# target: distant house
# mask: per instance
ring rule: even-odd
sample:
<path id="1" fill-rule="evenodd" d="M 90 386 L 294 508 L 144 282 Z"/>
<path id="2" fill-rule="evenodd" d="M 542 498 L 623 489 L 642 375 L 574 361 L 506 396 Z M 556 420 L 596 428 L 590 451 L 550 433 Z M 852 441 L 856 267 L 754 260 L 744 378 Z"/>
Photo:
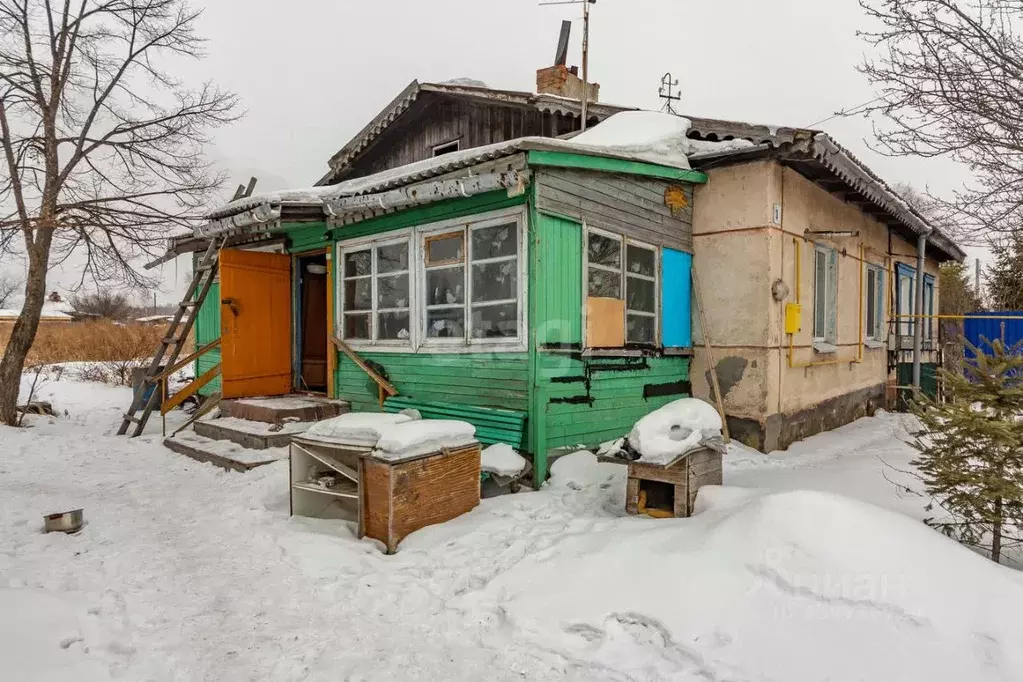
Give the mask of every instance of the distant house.
<path id="1" fill-rule="evenodd" d="M 963 252 L 831 137 L 820 131 L 646 113 L 624 126 L 604 121 L 627 108 L 592 104 L 593 134 L 576 137 L 579 102 L 542 91 L 538 94 L 414 82 L 335 155 L 319 187 L 245 198 L 217 209 L 200 232 L 170 241 L 168 256 L 205 248 L 210 233 L 227 236 L 218 283 L 200 312 L 195 331 L 199 346 L 221 338 L 221 348 L 200 359 L 198 373 L 220 366 L 224 397 L 269 395 L 309 389 L 347 400 L 358 410 L 417 408 L 426 416 L 453 416 L 474 422 L 484 442 L 509 442 L 532 456 L 542 478 L 551 449 L 591 445 L 623 435 L 640 415 L 682 395 L 712 398 L 703 332 L 716 348 L 716 369 L 732 434 L 763 450 L 781 448 L 806 435 L 838 426 L 883 405 L 906 363 L 914 322 L 908 315 L 937 310 L 937 265 L 964 258 Z M 398 396 L 384 401 L 363 370 L 327 342 L 335 333 L 398 388 Z M 919 244 L 925 244 L 923 311 L 912 306 Z M 707 330 L 694 323 L 691 271 L 699 278 Z M 929 367 L 937 361 L 936 325 L 920 321 Z M 560 81 L 546 73 L 537 82 Z"/>
<path id="2" fill-rule="evenodd" d="M 52 293 L 43 306 L 40 319 L 40 325 L 64 324 L 74 321 L 73 309 L 57 295 L 55 300 Z M 21 308 L 0 309 L 0 327 L 6 326 L 11 327 L 21 314 Z"/>

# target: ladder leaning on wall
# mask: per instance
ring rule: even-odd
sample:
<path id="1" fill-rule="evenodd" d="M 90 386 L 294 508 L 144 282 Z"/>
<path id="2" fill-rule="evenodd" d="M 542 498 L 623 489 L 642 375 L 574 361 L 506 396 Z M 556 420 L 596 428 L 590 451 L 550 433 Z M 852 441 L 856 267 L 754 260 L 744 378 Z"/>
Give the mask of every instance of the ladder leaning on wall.
<path id="1" fill-rule="evenodd" d="M 140 436 L 153 411 L 160 403 L 162 395 L 161 384 L 164 379 L 164 368 L 175 364 L 189 338 L 190 333 L 201 308 L 216 278 L 219 267 L 219 253 L 226 240 L 225 236 L 215 236 L 210 239 L 209 246 L 195 268 L 192 280 L 164 337 L 143 378 L 135 388 L 131 405 L 124 416 L 117 435 L 125 435 L 134 424 L 130 437 Z"/>

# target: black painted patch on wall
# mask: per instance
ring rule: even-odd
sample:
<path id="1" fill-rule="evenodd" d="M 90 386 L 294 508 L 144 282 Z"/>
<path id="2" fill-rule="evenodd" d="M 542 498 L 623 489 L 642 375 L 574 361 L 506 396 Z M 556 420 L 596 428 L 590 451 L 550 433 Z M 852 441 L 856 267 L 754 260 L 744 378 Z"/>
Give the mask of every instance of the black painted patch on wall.
<path id="1" fill-rule="evenodd" d="M 552 383 L 584 383 L 588 380 L 586 376 L 564 376 L 562 377 L 553 377 L 551 380 Z"/>
<path id="2" fill-rule="evenodd" d="M 595 401 L 592 397 L 584 395 L 583 396 L 579 396 L 556 398 L 551 398 L 549 402 L 553 404 L 555 403 L 566 404 L 584 404 L 591 405 Z"/>
<path id="3" fill-rule="evenodd" d="M 745 358 L 736 356 L 731 356 L 722 359 L 716 364 L 716 369 L 722 393 L 722 400 L 726 397 L 732 388 L 741 381 L 750 362 Z M 710 388 L 711 397 L 714 399 L 713 392 L 713 382 L 711 377 L 710 370 L 704 373 L 707 384 Z"/>
<path id="4" fill-rule="evenodd" d="M 680 381 L 662 384 L 648 384 L 644 386 L 643 396 L 645 400 L 653 397 L 658 397 L 672 395 L 691 395 L 692 391 L 691 382 L 687 381 Z"/>

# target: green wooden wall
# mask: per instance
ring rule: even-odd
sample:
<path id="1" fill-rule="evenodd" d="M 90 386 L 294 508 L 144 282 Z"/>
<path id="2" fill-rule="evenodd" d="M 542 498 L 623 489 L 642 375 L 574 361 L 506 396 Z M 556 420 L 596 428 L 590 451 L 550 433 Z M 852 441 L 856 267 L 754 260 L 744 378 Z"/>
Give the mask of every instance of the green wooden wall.
<path id="1" fill-rule="evenodd" d="M 196 349 L 219 338 L 221 333 L 221 325 L 220 286 L 219 282 L 213 282 L 205 300 L 200 308 L 194 327 Z M 195 365 L 196 377 L 200 375 L 221 362 L 221 350 L 217 348 L 199 357 Z M 220 378 L 219 376 L 198 391 L 201 395 L 208 396 L 220 390 Z"/>
<path id="2" fill-rule="evenodd" d="M 689 382 L 689 359 L 684 357 L 619 357 L 609 358 L 583 357 L 582 224 L 568 218 L 532 210 L 531 217 L 530 312 L 533 330 L 531 348 L 531 388 L 528 438 L 538 476 L 542 479 L 547 473 L 547 453 L 553 449 L 580 445 L 590 447 L 626 435 L 638 418 L 684 395 L 679 393 L 644 398 L 651 391 L 656 393 L 671 385 Z"/>

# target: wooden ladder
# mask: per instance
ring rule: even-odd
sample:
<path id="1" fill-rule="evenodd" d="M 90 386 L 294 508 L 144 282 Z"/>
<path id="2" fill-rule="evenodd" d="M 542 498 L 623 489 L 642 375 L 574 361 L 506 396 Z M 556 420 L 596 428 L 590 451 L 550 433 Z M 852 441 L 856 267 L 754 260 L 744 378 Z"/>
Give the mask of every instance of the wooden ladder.
<path id="1" fill-rule="evenodd" d="M 134 425 L 130 437 L 137 437 L 142 433 L 150 416 L 159 403 L 161 396 L 160 384 L 164 366 L 173 366 L 179 357 L 187 341 L 200 309 L 217 275 L 219 267 L 219 252 L 227 239 L 223 236 L 214 236 L 196 268 L 187 291 L 144 377 L 135 390 L 130 408 L 124 415 L 118 434 L 123 436 Z"/>

